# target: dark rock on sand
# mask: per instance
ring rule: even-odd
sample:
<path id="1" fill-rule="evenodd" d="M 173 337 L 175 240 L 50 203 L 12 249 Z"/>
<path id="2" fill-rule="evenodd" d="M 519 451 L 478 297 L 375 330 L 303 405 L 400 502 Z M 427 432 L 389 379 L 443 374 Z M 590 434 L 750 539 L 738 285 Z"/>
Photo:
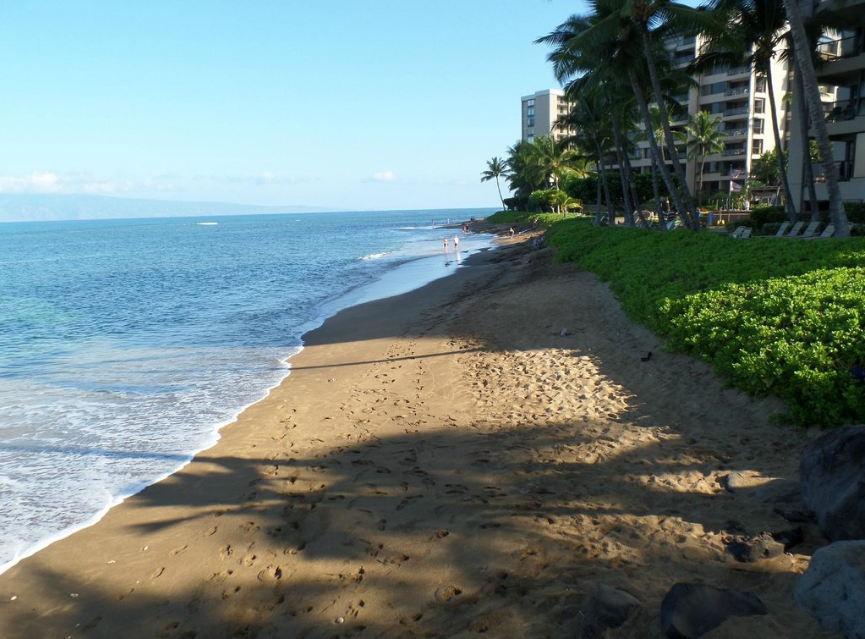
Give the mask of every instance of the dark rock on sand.
<path id="1" fill-rule="evenodd" d="M 809 568 L 796 584 L 794 591 L 795 602 L 821 621 L 824 628 L 831 630 L 840 630 L 847 639 L 865 639 L 865 540 L 835 542 L 819 549 L 812 557 Z"/>
<path id="2" fill-rule="evenodd" d="M 763 533 L 756 536 L 737 536 L 729 538 L 725 541 L 727 551 L 739 562 L 750 563 L 765 559 L 776 557 L 784 554 L 785 548 L 783 544 L 778 542 L 768 533 Z"/>
<path id="3" fill-rule="evenodd" d="M 721 589 L 710 585 L 694 583 L 677 583 L 664 597 L 661 607 L 661 619 L 664 632 L 672 639 L 696 639 L 720 625 L 731 616 L 743 616 L 764 615 L 768 613 L 760 599 L 753 593 Z"/>
<path id="4" fill-rule="evenodd" d="M 640 606 L 639 601 L 629 593 L 601 584 L 589 603 L 588 610 L 582 626 L 582 639 L 600 639 L 605 636 L 606 630 L 617 628 L 624 624 Z"/>
<path id="5" fill-rule="evenodd" d="M 829 540 L 865 539 L 865 424 L 841 427 L 820 437 L 805 448 L 801 462 L 801 477 L 802 489 L 807 506 L 814 512 L 821 531 Z"/>

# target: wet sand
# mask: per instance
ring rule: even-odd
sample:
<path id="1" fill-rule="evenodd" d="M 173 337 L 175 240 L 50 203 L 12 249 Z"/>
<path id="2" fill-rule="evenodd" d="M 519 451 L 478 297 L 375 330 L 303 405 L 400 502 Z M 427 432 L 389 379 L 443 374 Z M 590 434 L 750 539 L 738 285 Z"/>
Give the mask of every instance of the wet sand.
<path id="1" fill-rule="evenodd" d="M 293 374 L 278 388 L 222 431 L 222 439 L 181 471 L 112 509 L 101 522 L 54 544 L 0 575 L 0 638 L 423 637 L 581 637 L 594 595 L 602 584 L 631 594 L 640 604 L 629 620 L 604 637 L 662 637 L 659 604 L 676 582 L 697 581 L 756 592 L 771 614 L 730 620 L 705 637 L 834 637 L 792 604 L 792 586 L 821 538 L 811 525 L 787 521 L 794 508 L 799 452 L 813 434 L 769 424 L 769 415 L 784 408 L 775 399 L 756 402 L 722 386 L 705 365 L 682 355 L 664 353 L 659 339 L 626 319 L 605 285 L 518 237 L 475 259 L 473 266 L 411 293 L 346 309 L 306 336 L 305 351 L 291 359 Z M 787 529 L 805 527 L 805 542 L 784 555 L 747 564 L 733 561 L 723 543 L 732 535 Z M 729 492 L 723 478 L 738 471 L 741 488 Z"/>

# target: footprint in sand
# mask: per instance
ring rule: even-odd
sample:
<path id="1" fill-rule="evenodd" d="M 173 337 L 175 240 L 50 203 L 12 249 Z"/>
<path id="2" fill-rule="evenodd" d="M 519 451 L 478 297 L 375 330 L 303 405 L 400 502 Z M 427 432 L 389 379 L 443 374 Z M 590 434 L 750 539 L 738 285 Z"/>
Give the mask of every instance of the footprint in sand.
<path id="1" fill-rule="evenodd" d="M 440 603 L 446 603 L 457 597 L 463 593 L 463 589 L 454 585 L 447 586 L 437 589 L 434 596 L 436 601 Z"/>

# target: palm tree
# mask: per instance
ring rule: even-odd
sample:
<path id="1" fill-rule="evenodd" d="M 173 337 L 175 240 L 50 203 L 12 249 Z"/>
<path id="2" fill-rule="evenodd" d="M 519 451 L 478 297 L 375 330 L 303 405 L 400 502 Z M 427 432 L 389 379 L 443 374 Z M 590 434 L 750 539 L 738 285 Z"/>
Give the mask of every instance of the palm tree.
<path id="1" fill-rule="evenodd" d="M 495 179 L 503 211 L 505 208 L 499 181 L 499 177 L 505 175 L 507 170 L 504 162 L 497 157 L 494 157 L 487 162 L 487 170 L 482 172 L 481 182 L 483 182 Z"/>
<path id="2" fill-rule="evenodd" d="M 615 0 L 619 5 L 619 15 L 629 18 L 636 27 L 642 42 L 645 62 L 647 68 L 654 100 L 658 107 L 662 126 L 665 133 L 666 147 L 671 157 L 674 170 L 678 178 L 685 205 L 692 217 L 683 221 L 690 224 L 695 231 L 699 228 L 691 195 L 686 182 L 684 169 L 679 161 L 672 129 L 662 87 L 655 50 L 657 43 L 656 35 L 661 37 L 691 33 L 720 31 L 721 27 L 711 13 L 705 12 L 671 0 Z"/>
<path id="3" fill-rule="evenodd" d="M 534 142 L 534 160 L 545 179 L 553 188 L 558 189 L 560 178 L 568 171 L 569 165 L 573 160 L 575 154 L 563 144 L 552 135 L 537 138 Z"/>
<path id="4" fill-rule="evenodd" d="M 633 24 L 618 12 L 624 0 L 594 0 L 595 13 L 587 16 L 573 15 L 547 36 L 535 41 L 555 47 L 547 59 L 553 63 L 554 72 L 560 81 L 569 80 L 568 91 L 598 87 L 609 105 L 614 105 L 613 90 L 622 87 L 626 78 L 635 97 L 647 130 L 651 129 L 648 108 L 637 62 L 643 59 L 639 35 Z M 660 171 L 677 211 L 685 224 L 691 228 L 697 229 L 695 220 L 690 215 L 666 164 L 658 160 Z M 629 182 L 626 141 L 621 130 L 621 120 L 617 119 L 617 109 L 613 108 L 613 130 L 625 182 Z M 626 214 L 630 214 L 629 185 L 623 184 Z M 660 151 L 654 139 L 650 137 L 650 147 L 655 158 L 660 158 Z"/>
<path id="5" fill-rule="evenodd" d="M 688 158 L 693 159 L 699 156 L 700 160 L 699 182 L 697 188 L 698 204 L 702 206 L 702 192 L 705 156 L 712 153 L 720 153 L 725 147 L 724 139 L 727 134 L 717 128 L 721 122 L 720 118 L 714 117 L 708 112 L 700 110 L 697 115 L 690 118 L 687 127 L 687 133 L 689 137 L 688 148 Z"/>
<path id="6" fill-rule="evenodd" d="M 766 77 L 767 89 L 772 116 L 771 120 L 776 149 L 782 149 L 782 141 L 778 124 L 778 114 L 772 74 L 772 63 L 779 51 L 779 45 L 786 43 L 787 23 L 781 0 L 712 0 L 710 8 L 724 18 L 726 25 L 721 51 L 715 50 L 707 56 L 714 62 L 727 62 L 735 66 L 745 64 Z M 789 184 L 786 168 L 783 163 L 783 154 L 777 153 L 780 180 L 786 200 L 787 214 L 791 221 L 796 219 L 795 203 Z M 716 36 L 715 47 L 719 44 Z M 712 42 L 710 33 L 710 47 Z"/>
<path id="7" fill-rule="evenodd" d="M 849 237 L 850 230 L 849 223 L 843 207 L 838 178 L 838 172 L 834 161 L 832 144 L 829 138 L 822 106 L 821 99 L 806 29 L 797 0 L 785 0 L 786 11 L 790 24 L 795 53 L 794 59 L 797 73 L 801 74 L 804 96 L 815 132 L 828 192 L 830 207 L 830 216 L 837 237 Z"/>

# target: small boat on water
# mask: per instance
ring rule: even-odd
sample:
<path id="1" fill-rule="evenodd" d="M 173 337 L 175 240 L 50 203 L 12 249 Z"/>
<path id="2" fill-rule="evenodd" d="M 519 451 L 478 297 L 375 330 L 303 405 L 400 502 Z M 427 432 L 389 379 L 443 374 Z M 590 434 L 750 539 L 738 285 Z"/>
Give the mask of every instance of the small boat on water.
<path id="1" fill-rule="evenodd" d="M 218 225 L 218 222 L 197 222 L 196 225 L 209 226 L 213 226 Z"/>

